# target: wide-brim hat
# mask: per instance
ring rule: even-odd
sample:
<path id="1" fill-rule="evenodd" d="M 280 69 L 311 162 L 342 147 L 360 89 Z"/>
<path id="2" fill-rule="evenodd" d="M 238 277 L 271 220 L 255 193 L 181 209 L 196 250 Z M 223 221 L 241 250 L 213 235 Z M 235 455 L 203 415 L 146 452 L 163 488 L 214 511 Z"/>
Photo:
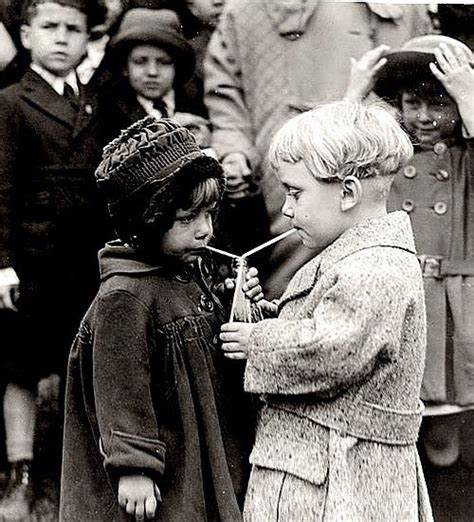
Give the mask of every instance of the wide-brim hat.
<path id="1" fill-rule="evenodd" d="M 187 81 L 191 76 L 195 67 L 195 54 L 192 47 L 183 35 L 180 22 L 175 12 L 167 9 L 134 8 L 125 13 L 117 32 L 111 41 L 110 46 L 116 56 L 129 51 L 132 46 L 139 44 L 155 44 L 165 49 L 173 58 L 177 78 L 183 82 Z"/>
<path id="2" fill-rule="evenodd" d="M 431 61 L 437 65 L 437 61 L 434 52 L 441 44 L 445 44 L 452 50 L 459 48 L 471 54 L 469 47 L 462 42 L 453 38 L 441 35 L 427 35 L 411 39 L 407 42 L 399 49 L 388 53 L 385 57 L 387 61 L 385 65 L 379 70 L 375 84 L 373 89 L 376 94 L 392 101 L 397 98 L 397 93 L 406 87 L 410 87 L 424 81 L 435 83 L 438 81 L 429 68 Z"/>

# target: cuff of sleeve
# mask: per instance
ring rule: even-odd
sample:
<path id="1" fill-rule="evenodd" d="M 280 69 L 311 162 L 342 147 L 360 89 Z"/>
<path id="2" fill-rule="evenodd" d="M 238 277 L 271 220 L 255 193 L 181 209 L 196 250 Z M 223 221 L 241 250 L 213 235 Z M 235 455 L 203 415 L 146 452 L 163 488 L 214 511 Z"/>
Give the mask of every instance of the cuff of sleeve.
<path id="1" fill-rule="evenodd" d="M 0 286 L 11 286 L 18 285 L 20 281 L 13 267 L 6 267 L 8 268 L 4 268 L 0 269 Z"/>
<path id="2" fill-rule="evenodd" d="M 113 473 L 119 471 L 122 475 L 125 470 L 138 470 L 149 474 L 155 478 L 161 477 L 164 471 L 166 447 L 164 443 L 156 439 L 148 438 L 113 430 L 111 436 L 106 452 L 101 442 L 101 451 L 104 457 L 104 466 L 107 471 Z"/>

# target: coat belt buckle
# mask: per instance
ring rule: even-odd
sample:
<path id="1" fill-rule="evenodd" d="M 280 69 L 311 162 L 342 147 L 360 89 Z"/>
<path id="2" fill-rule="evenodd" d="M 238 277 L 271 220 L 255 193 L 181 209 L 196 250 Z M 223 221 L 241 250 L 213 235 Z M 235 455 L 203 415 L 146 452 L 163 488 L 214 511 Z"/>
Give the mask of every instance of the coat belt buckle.
<path id="1" fill-rule="evenodd" d="M 421 266 L 422 272 L 423 277 L 430 278 L 434 278 L 441 279 L 442 277 L 441 267 L 443 258 L 442 256 L 437 256 L 419 255 L 418 258 Z"/>

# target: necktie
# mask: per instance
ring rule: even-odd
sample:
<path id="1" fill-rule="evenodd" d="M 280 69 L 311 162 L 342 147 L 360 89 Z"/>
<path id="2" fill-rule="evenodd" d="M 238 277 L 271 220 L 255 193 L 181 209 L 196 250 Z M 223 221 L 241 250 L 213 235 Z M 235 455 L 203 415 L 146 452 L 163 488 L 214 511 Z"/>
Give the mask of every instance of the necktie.
<path id="1" fill-rule="evenodd" d="M 161 117 L 163 118 L 167 118 L 168 117 L 168 113 L 167 109 L 166 104 L 162 99 L 158 99 L 158 100 L 153 101 L 153 108 L 157 110 L 161 113 Z"/>
<path id="2" fill-rule="evenodd" d="M 78 110 L 79 105 L 78 102 L 78 97 L 76 96 L 74 91 L 72 87 L 68 83 L 64 83 L 64 87 L 63 96 L 70 104 L 73 108 L 74 110 Z"/>

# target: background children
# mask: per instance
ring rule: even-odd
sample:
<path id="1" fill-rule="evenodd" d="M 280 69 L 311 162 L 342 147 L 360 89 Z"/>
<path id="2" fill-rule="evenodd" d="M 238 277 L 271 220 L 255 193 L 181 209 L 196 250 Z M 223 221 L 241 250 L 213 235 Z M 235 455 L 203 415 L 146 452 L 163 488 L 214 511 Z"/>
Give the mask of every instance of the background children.
<path id="1" fill-rule="evenodd" d="M 106 217 L 100 205 L 93 180 L 93 170 L 100 158 L 101 136 L 96 96 L 78 83 L 74 69 L 83 56 L 88 36 L 88 9 L 86 0 L 32 0 L 25 5 L 25 23 L 22 27 L 22 42 L 31 55 L 31 66 L 19 82 L 0 92 L 0 269 L 0 308 L 18 311 L 18 325 L 14 345 L 2 353 L 8 380 L 4 401 L 7 452 L 12 468 L 11 480 L 6 495 L 0 504 L 0 517 L 19 519 L 28 514 L 32 497 L 30 470 L 33 453 L 33 437 L 35 426 L 35 391 L 39 379 L 52 373 L 61 373 L 66 364 L 67 352 L 80 319 L 95 290 L 96 274 L 96 251 L 103 240 Z"/>
<path id="2" fill-rule="evenodd" d="M 471 371 L 474 354 L 474 330 L 471 318 L 474 312 L 474 190 L 472 184 L 472 175 L 474 123 L 474 76 L 472 53 L 466 45 L 449 37 L 432 35 L 411 40 L 401 48 L 385 55 L 385 63 L 375 76 L 371 67 L 375 62 L 365 62 L 365 68 L 375 81 L 375 92 L 389 99 L 400 110 L 403 123 L 409 132 L 415 145 L 415 154 L 411 163 L 404 168 L 394 184 L 390 199 L 390 208 L 401 208 L 409 214 L 413 225 L 419 258 L 423 269 L 427 308 L 428 332 L 426 367 L 421 396 L 426 406 L 422 437 L 427 456 L 434 465 L 443 466 L 451 465 L 457 460 L 460 450 L 460 425 L 464 422 L 467 436 L 464 454 L 469 462 L 472 458 L 472 427 L 472 418 L 462 411 L 474 407 L 474 397 Z M 359 95 L 366 94 L 367 83 L 359 82 Z"/>
<path id="3" fill-rule="evenodd" d="M 250 521 L 302 520 L 431 520 L 431 511 L 415 445 L 421 420 L 420 390 L 425 352 L 425 315 L 422 280 L 408 216 L 400 212 L 386 214 L 386 199 L 396 171 L 410 158 L 413 150 L 408 137 L 386 109 L 349 102 L 336 102 L 297 116 L 282 127 L 273 140 L 269 159 L 287 193 L 282 213 L 297 230 L 303 244 L 317 254 L 296 273 L 282 297 L 276 319 L 268 319 L 254 325 L 233 322 L 222 326 L 223 348 L 229 358 L 246 358 L 245 390 L 265 395 L 257 428 L 256 441 L 249 461 L 253 464 L 243 517 Z"/>
<path id="4" fill-rule="evenodd" d="M 117 84 L 113 86 L 114 95 L 105 100 L 107 109 L 107 118 L 110 128 L 110 138 L 116 138 L 121 130 L 149 114 L 158 117 L 174 117 L 176 111 L 187 111 L 192 108 L 185 105 L 185 100 L 178 100 L 176 90 L 188 80 L 194 70 L 195 58 L 193 50 L 182 34 L 177 16 L 173 11 L 163 9 L 155 10 L 143 8 L 136 8 L 126 12 L 117 33 L 111 42 L 111 51 L 116 62 Z"/>
<path id="5" fill-rule="evenodd" d="M 220 163 L 201 152 L 190 132 L 172 120 L 148 117 L 133 125 L 106 148 L 96 176 L 108 199 L 110 212 L 121 240 L 110 244 L 100 253 L 101 287 L 82 324 L 70 355 L 67 393 L 61 501 L 61 515 L 63 520 L 123 520 L 126 512 L 140 520 L 147 517 L 165 521 L 218 520 L 234 522 L 240 519 L 238 500 L 242 500 L 247 480 L 248 444 L 253 432 L 241 385 L 242 373 L 225 359 L 219 349 L 218 330 L 227 315 L 202 270 L 201 258 L 213 232 L 212 220 L 223 191 L 224 179 Z M 248 296 L 257 296 L 261 291 L 257 280 L 250 278 Z"/>

